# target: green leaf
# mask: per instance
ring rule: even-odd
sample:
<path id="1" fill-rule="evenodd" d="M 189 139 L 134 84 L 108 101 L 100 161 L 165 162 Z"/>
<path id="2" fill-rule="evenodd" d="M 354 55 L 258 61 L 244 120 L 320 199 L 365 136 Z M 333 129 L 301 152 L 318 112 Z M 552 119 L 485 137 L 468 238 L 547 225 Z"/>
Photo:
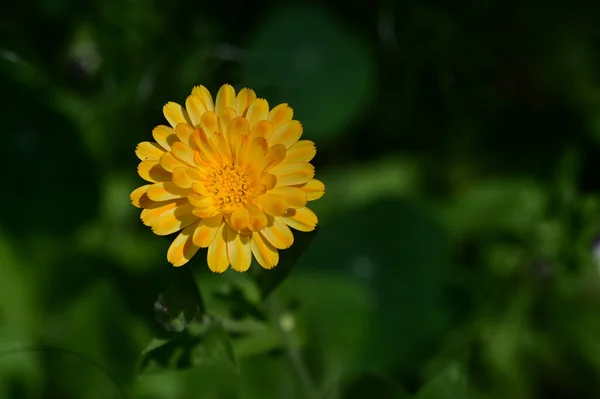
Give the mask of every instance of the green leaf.
<path id="1" fill-rule="evenodd" d="M 289 248 L 280 252 L 280 258 L 279 263 L 275 268 L 268 270 L 260 268 L 254 268 L 257 270 L 256 279 L 257 283 L 262 295 L 262 299 L 266 299 L 283 281 L 291 272 L 293 268 L 317 234 L 319 230 L 318 226 L 313 232 L 307 233 L 297 233 L 294 237 L 294 244 Z"/>
<path id="2" fill-rule="evenodd" d="M 470 397 L 468 388 L 467 375 L 464 365 L 460 362 L 456 361 L 445 368 L 421 388 L 415 399 L 466 399 Z"/>
<path id="3" fill-rule="evenodd" d="M 155 310 L 155 317 L 158 324 L 168 332 L 182 332 L 190 323 L 200 320 L 205 311 L 203 300 L 190 271 L 187 267 L 171 268 L 171 281 L 167 289 L 159 294 L 154 306 Z"/>
<path id="4" fill-rule="evenodd" d="M 234 367 L 236 366 L 236 360 L 231 340 L 227 332 L 220 321 L 213 321 L 204 336 L 202 344 L 195 348 L 192 352 L 192 361 L 194 364 L 215 362 L 225 364 Z"/>
<path id="5" fill-rule="evenodd" d="M 301 5 L 272 11 L 269 18 L 260 24 L 261 28 L 253 39 L 245 67 L 245 82 L 273 104 L 284 102 L 290 104 L 306 128 L 308 138 L 330 139 L 345 132 L 344 128 L 360 115 L 360 111 L 371 98 L 375 74 L 373 59 L 359 40 L 324 9 L 306 5 Z"/>

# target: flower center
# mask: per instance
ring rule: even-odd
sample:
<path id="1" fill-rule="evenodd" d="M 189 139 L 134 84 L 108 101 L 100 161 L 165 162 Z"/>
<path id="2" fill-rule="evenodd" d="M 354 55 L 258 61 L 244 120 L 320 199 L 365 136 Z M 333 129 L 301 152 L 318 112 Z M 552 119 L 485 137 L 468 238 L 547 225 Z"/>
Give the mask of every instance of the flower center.
<path id="1" fill-rule="evenodd" d="M 248 176 L 237 167 L 232 164 L 223 164 L 208 173 L 208 179 L 206 186 L 209 191 L 212 195 L 214 206 L 222 211 L 231 212 L 244 205 L 247 201 L 250 194 L 250 185 Z"/>

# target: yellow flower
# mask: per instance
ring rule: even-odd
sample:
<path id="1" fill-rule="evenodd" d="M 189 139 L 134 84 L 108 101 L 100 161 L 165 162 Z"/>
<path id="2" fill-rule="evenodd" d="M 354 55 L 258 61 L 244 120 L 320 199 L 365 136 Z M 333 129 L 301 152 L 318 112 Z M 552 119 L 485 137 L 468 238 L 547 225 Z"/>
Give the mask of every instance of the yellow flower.
<path id="1" fill-rule="evenodd" d="M 185 108 L 173 102 L 167 103 L 162 110 L 171 127 L 160 125 L 153 130 L 154 142 L 141 142 L 136 149 L 136 154 L 141 161 L 138 167 L 138 174 L 149 183 L 131 192 L 131 201 L 137 208 L 143 208 L 140 219 L 158 235 L 167 235 L 182 230 L 168 249 L 167 260 L 175 266 L 181 266 L 188 262 L 200 248 L 208 248 L 207 263 L 213 272 L 223 272 L 231 265 L 236 271 L 245 271 L 249 268 L 253 255 L 263 268 L 275 267 L 279 260 L 278 250 L 288 248 L 293 244 L 294 236 L 289 227 L 306 232 L 314 230 L 318 221 L 317 216 L 306 206 L 308 201 L 320 198 L 324 193 L 324 184 L 314 178 L 315 171 L 310 162 L 317 152 L 313 141 L 299 140 L 303 131 L 301 123 L 293 119 L 293 110 L 285 103 L 270 109 L 266 99 L 257 98 L 253 90 L 245 88 L 236 95 L 234 88 L 226 84 L 221 87 L 214 102 L 208 90 L 203 86 L 195 86 L 185 103 Z"/>

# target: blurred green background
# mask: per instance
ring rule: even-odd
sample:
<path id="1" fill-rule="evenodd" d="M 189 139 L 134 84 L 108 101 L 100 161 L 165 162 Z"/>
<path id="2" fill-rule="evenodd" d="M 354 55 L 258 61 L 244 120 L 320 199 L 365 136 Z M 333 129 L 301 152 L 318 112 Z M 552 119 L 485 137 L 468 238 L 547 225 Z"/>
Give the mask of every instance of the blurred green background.
<path id="1" fill-rule="evenodd" d="M 518 8 L 506 2 L 370 1 L 288 2 L 112 0 L 9 0 L 0 6 L 0 76 L 3 190 L 0 218 L 0 398 L 162 399 L 213 398 L 411 398 L 422 399 L 519 398 L 600 398 L 600 244 L 599 156 L 600 132 L 600 7 L 595 2 L 530 2 Z M 253 88 L 273 105 L 287 101 L 305 126 L 305 138 L 317 142 L 317 177 L 326 183 L 327 195 L 312 204 L 321 221 L 318 235 L 297 234 L 312 240 L 290 274 L 293 258 L 270 275 L 251 273 L 210 274 L 202 251 L 186 268 L 172 269 L 165 258 L 172 237 L 156 237 L 139 222 L 139 210 L 130 205 L 128 194 L 143 181 L 136 174 L 135 144 L 150 139 L 152 127 L 164 123 L 161 106 L 168 101 L 184 102 L 193 85 L 204 84 L 214 93 L 224 83 Z M 185 317 L 171 320 L 183 306 Z M 188 324 L 195 311 L 200 322 Z"/>

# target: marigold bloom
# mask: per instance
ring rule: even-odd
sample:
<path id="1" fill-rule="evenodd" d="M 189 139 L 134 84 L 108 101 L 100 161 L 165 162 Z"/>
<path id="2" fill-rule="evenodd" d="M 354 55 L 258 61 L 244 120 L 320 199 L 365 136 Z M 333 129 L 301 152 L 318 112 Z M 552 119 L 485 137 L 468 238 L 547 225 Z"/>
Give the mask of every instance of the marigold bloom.
<path id="1" fill-rule="evenodd" d="M 156 235 L 167 235 L 182 230 L 168 249 L 167 260 L 175 266 L 181 266 L 188 262 L 200 248 L 208 248 L 207 263 L 213 272 L 223 272 L 231 265 L 236 271 L 245 271 L 249 268 L 253 255 L 263 268 L 275 267 L 279 260 L 278 250 L 288 248 L 293 244 L 294 238 L 291 228 L 306 232 L 314 230 L 318 221 L 317 216 L 306 206 L 308 201 L 320 198 L 324 193 L 324 184 L 314 178 L 315 171 L 310 162 L 317 152 L 313 141 L 299 140 L 303 131 L 301 123 L 293 119 L 293 110 L 285 103 L 270 109 L 266 99 L 257 98 L 253 90 L 244 88 L 236 95 L 234 88 L 226 84 L 221 87 L 214 102 L 208 90 L 203 86 L 195 86 L 185 103 L 185 108 L 173 102 L 167 103 L 162 110 L 171 127 L 160 125 L 153 130 L 154 142 L 141 142 L 136 149 L 136 154 L 141 161 L 138 167 L 138 174 L 149 183 L 131 192 L 131 201 L 137 208 L 142 208 L 141 219 Z"/>

